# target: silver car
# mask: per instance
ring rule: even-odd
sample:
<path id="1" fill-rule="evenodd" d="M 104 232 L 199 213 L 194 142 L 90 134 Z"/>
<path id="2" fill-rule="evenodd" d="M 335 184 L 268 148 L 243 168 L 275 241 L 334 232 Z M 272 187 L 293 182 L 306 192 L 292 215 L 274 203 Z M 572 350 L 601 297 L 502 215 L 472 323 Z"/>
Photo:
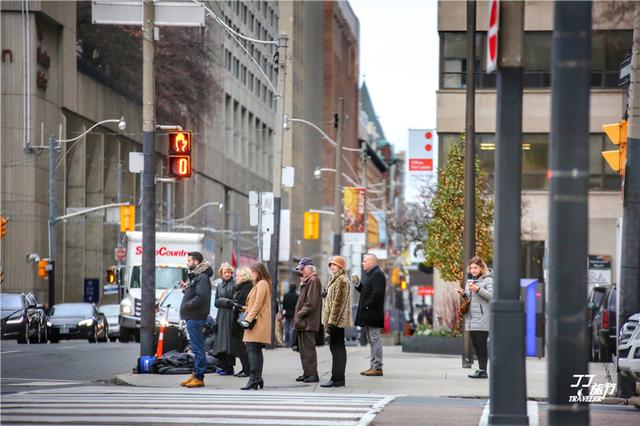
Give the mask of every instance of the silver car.
<path id="1" fill-rule="evenodd" d="M 109 305 L 103 305 L 98 309 L 106 316 L 108 323 L 108 337 L 111 342 L 115 342 L 119 338 L 120 334 L 119 325 L 119 312 L 120 304 L 111 304 Z"/>

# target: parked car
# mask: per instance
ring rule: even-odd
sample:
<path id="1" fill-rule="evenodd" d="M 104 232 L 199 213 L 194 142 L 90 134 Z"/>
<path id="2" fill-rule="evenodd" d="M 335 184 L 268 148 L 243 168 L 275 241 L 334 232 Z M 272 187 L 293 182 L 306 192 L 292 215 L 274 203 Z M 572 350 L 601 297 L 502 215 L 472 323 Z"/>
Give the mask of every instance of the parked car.
<path id="1" fill-rule="evenodd" d="M 52 343 L 58 343 L 60 339 L 81 339 L 86 338 L 90 343 L 101 342 L 106 342 L 108 334 L 108 323 L 105 315 L 96 308 L 95 304 L 85 303 L 64 303 L 54 305 L 49 314 L 49 322 L 50 326 L 49 335 Z"/>
<path id="2" fill-rule="evenodd" d="M 623 375 L 630 377 L 637 381 L 640 381 L 640 313 L 636 313 L 630 317 L 628 321 L 624 323 L 621 328 L 619 336 L 618 353 L 617 362 L 618 360 L 618 368 Z"/>
<path id="3" fill-rule="evenodd" d="M 112 304 L 110 305 L 102 305 L 99 309 L 106 317 L 108 324 L 108 337 L 111 342 L 115 342 L 119 337 L 120 334 L 119 329 L 119 314 L 120 304 Z"/>
<path id="4" fill-rule="evenodd" d="M 611 354 L 609 338 L 610 328 L 610 313 L 608 307 L 608 303 L 613 286 L 598 286 L 592 288 L 589 294 L 587 306 L 588 312 L 588 324 L 590 340 L 591 356 L 591 361 L 596 362 L 611 362 Z M 613 345 L 616 344 L 614 339 Z M 615 298 L 613 304 L 615 306 Z"/>
<path id="5" fill-rule="evenodd" d="M 617 338 L 617 316 L 616 299 L 617 291 L 615 286 L 609 290 L 606 298 L 603 303 L 599 314 L 594 319 L 594 327 L 597 326 L 597 334 L 600 347 L 603 348 L 602 354 L 606 356 L 606 361 L 611 361 L 611 355 L 616 354 Z"/>
<path id="6" fill-rule="evenodd" d="M 31 306 L 35 305 L 40 325 L 40 331 L 39 338 L 37 343 L 47 343 L 48 339 L 48 329 L 47 324 L 48 320 L 48 316 L 44 308 L 43 304 L 40 304 L 32 293 L 28 293 L 26 296 L 28 302 Z"/>
<path id="7" fill-rule="evenodd" d="M 17 338 L 17 342 L 22 344 L 27 343 L 46 343 L 46 317 L 42 317 L 41 313 L 43 309 L 42 305 L 37 304 L 36 298 L 28 298 L 24 293 L 2 293 L 0 296 L 1 318 L 0 328 L 3 339 Z"/>

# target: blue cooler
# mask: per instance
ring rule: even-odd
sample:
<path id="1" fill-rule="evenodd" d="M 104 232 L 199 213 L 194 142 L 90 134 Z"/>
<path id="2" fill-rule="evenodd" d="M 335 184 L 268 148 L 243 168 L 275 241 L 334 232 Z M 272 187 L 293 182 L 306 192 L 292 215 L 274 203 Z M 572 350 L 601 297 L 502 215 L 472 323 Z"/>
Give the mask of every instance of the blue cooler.
<path id="1" fill-rule="evenodd" d="M 138 373 L 144 374 L 149 373 L 151 373 L 152 367 L 154 362 L 156 358 L 155 356 L 143 356 L 138 359 Z"/>

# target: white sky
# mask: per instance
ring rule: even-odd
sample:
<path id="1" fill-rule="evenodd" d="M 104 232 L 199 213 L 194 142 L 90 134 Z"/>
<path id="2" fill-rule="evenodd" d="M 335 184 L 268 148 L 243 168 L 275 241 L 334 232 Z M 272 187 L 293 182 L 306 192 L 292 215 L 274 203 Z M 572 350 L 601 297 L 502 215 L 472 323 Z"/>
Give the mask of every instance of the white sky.
<path id="1" fill-rule="evenodd" d="M 388 141 L 395 145 L 397 151 L 407 150 L 408 129 L 435 128 L 436 122 L 436 92 L 438 85 L 439 46 L 437 28 L 437 0 L 348 0 L 360 22 L 360 77 L 366 81 L 375 109 Z"/>

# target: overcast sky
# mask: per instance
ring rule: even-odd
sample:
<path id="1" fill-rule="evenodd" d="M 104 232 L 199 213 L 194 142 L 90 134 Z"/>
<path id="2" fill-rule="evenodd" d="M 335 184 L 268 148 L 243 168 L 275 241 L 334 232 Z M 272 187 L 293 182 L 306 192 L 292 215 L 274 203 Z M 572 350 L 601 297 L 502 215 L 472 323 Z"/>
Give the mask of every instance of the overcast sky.
<path id="1" fill-rule="evenodd" d="M 436 92 L 438 85 L 438 71 L 439 49 L 437 26 L 437 0 L 348 0 L 360 22 L 360 75 L 366 82 L 370 92 L 376 112 L 388 140 L 395 145 L 398 151 L 407 149 L 408 129 L 435 128 L 436 122 Z"/>

